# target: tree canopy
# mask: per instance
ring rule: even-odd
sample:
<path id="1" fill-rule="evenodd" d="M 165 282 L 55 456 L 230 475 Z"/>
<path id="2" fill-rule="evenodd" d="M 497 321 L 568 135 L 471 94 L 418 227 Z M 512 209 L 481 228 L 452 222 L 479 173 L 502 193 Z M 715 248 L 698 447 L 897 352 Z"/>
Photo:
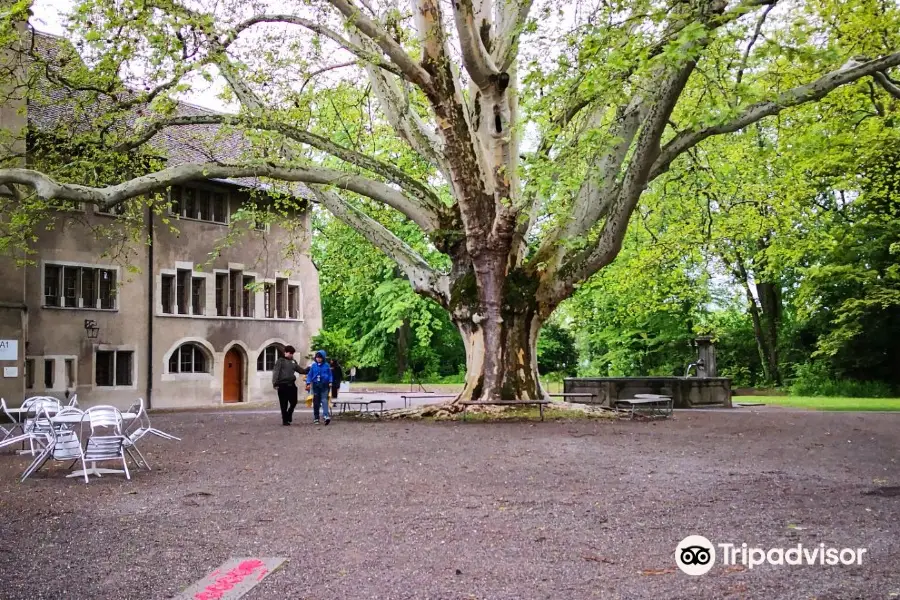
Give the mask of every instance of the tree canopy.
<path id="1" fill-rule="evenodd" d="M 890 71 L 900 63 L 900 8 L 873 0 L 621 0 L 605 1 L 459 0 L 447 5 L 438 1 L 324 0 L 280 3 L 276 13 L 265 3 L 81 0 L 71 14 L 71 32 L 86 63 L 41 57 L 42 71 L 54 84 L 74 89 L 89 127 L 68 125 L 70 135 L 113 154 L 138 151 L 167 129 L 206 125 L 245 132 L 252 145 L 238 158 L 180 164 L 114 183 L 63 181 L 37 169 L 0 168 L 0 183 L 39 198 L 113 205 L 185 180 L 252 177 L 304 184 L 313 198 L 393 260 L 416 292 L 442 305 L 462 335 L 467 357 L 467 385 L 462 397 L 540 397 L 536 350 L 538 332 L 559 305 L 620 253 L 632 215 L 648 190 L 660 195 L 661 211 L 668 210 L 665 182 L 714 154 L 721 135 L 765 135 L 772 118 L 792 119 L 795 112 L 859 81 L 879 103 L 900 95 Z M 235 115 L 175 115 L 174 98 L 200 77 L 227 81 L 225 96 L 240 106 Z M 10 43 L 29 2 L 20 0 L 4 13 L 2 37 Z M 744 239 L 719 246 L 722 261 L 740 268 Z M 398 228 L 416 227 L 415 240 L 398 235 Z"/>

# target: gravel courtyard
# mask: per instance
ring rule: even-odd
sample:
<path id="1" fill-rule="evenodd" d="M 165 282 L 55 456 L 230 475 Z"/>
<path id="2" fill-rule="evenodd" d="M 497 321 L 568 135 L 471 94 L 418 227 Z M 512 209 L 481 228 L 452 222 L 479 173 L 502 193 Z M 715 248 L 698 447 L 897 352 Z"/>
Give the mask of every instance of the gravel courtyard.
<path id="1" fill-rule="evenodd" d="M 289 560 L 244 597 L 248 600 L 277 599 L 665 599 L 711 598 L 900 599 L 900 496 L 867 493 L 876 488 L 900 485 L 900 414 L 805 413 L 744 408 L 726 412 L 680 412 L 669 422 L 645 423 L 581 421 L 476 423 L 369 423 L 335 420 L 328 428 L 311 425 L 301 414 L 292 427 L 280 427 L 278 415 L 198 413 L 153 416 L 154 425 L 184 438 L 182 443 L 153 439 L 143 445 L 154 471 L 133 471 L 133 481 L 114 475 L 90 481 L 66 479 L 62 466 L 47 467 L 21 485 L 16 481 L 29 459 L 6 452 L 0 456 L 0 598 L 6 600 L 50 598 L 169 599 L 232 557 L 284 557 Z M 769 548 L 820 545 L 868 549 L 861 566 L 763 566 L 752 569 L 715 566 L 709 574 L 693 578 L 676 570 L 673 556 L 678 541 L 694 533 L 713 540 Z"/>

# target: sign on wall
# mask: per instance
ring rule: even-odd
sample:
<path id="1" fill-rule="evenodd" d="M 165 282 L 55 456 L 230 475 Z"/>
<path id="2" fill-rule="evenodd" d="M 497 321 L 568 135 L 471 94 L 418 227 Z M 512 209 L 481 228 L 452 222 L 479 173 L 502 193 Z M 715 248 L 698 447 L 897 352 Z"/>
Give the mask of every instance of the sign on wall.
<path id="1" fill-rule="evenodd" d="M 3 367 L 3 378 L 14 378 L 18 377 L 18 367 Z"/>
<path id="2" fill-rule="evenodd" d="M 7 340 L 0 340 L 0 361 L 18 361 L 18 340 Z"/>

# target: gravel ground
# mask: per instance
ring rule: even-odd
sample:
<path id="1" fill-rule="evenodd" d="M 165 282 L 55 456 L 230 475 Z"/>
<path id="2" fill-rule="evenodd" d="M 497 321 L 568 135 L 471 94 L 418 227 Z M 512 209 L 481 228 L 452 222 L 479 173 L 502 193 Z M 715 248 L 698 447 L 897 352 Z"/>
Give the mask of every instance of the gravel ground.
<path id="1" fill-rule="evenodd" d="M 247 600 L 316 598 L 442 599 L 709 598 L 897 599 L 900 595 L 900 497 L 864 494 L 875 487 L 900 485 L 897 445 L 900 416 L 744 410 L 677 413 L 672 421 L 651 423 L 581 421 L 477 423 L 333 422 L 328 428 L 312 426 L 303 415 L 290 427 L 281 427 L 276 414 L 174 414 L 154 416 L 154 425 L 184 438 L 181 443 L 153 439 L 144 445 L 154 470 L 137 472 L 130 483 L 115 475 L 85 483 L 65 478 L 62 466 L 46 468 L 21 485 L 16 480 L 28 459 L 7 453 L 0 456 L 0 597 L 4 600 L 51 598 L 169 599 L 232 557 L 281 556 L 289 561 L 245 596 Z M 831 546 L 869 549 L 861 566 L 764 566 L 748 570 L 717 565 L 707 576 L 690 577 L 674 569 L 674 546 L 691 533 L 714 541 L 765 547 Z"/>

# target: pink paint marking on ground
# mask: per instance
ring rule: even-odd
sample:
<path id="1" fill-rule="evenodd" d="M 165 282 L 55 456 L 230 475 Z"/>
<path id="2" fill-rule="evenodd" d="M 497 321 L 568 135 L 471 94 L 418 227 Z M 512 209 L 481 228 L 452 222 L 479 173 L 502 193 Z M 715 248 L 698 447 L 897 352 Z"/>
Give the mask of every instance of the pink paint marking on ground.
<path id="1" fill-rule="evenodd" d="M 262 561 L 256 559 L 244 561 L 236 567 L 194 596 L 194 600 L 217 600 L 221 599 L 224 593 L 232 588 L 254 572 L 258 568 L 263 567 L 263 574 L 257 579 L 260 581 L 267 571 Z M 218 570 L 211 575 L 219 572 Z"/>

